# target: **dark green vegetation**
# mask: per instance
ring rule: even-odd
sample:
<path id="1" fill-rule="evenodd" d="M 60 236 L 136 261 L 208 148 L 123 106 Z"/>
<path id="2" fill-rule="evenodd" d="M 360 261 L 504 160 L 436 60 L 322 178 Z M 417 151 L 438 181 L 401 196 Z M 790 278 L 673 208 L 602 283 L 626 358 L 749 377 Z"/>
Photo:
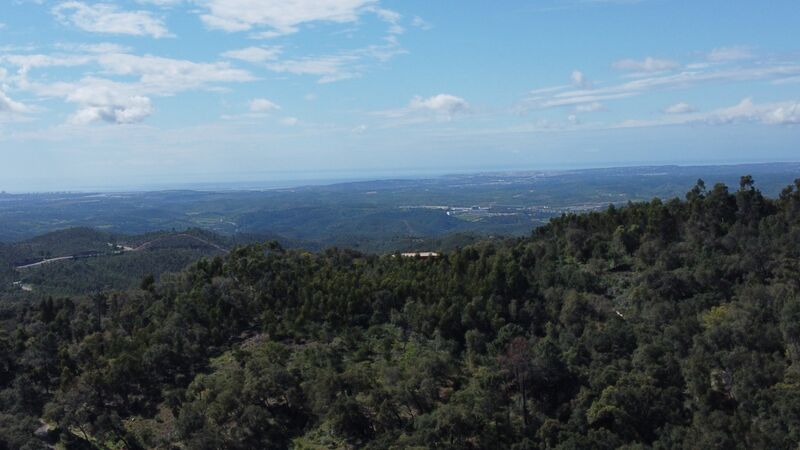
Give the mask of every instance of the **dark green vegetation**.
<path id="1" fill-rule="evenodd" d="M 86 228 L 75 228 L 50 233 L 25 241 L 0 245 L 0 293 L 22 299 L 39 298 L 42 294 L 57 295 L 78 295 L 110 289 L 122 290 L 137 287 L 145 276 L 153 276 L 157 279 L 163 273 L 179 271 L 202 257 L 224 254 L 229 248 L 244 242 L 253 242 L 259 239 L 243 241 L 196 229 L 179 232 L 164 232 L 133 236 L 114 235 Z M 75 259 L 61 260 L 25 269 L 13 270 L 16 267 L 51 259 L 71 256 Z M 22 291 L 21 286 L 27 286 L 32 292 Z"/>
<path id="2" fill-rule="evenodd" d="M 66 255 L 102 253 L 110 251 L 109 243 L 115 242 L 117 238 L 109 234 L 87 228 L 76 228 L 56 231 L 21 242 L 7 245 L 3 248 L 2 258 L 16 265 L 21 265 L 36 262 L 42 259 Z"/>
<path id="3" fill-rule="evenodd" d="M 223 257 L 205 258 L 176 276 L 143 280 L 139 289 L 95 294 L 87 298 L 48 298 L 36 303 L 3 302 L 0 352 L 0 448 L 39 448 L 43 442 L 32 435 L 42 417 L 52 428 L 46 438 L 71 448 L 285 448 L 308 449 L 339 448 L 518 448 L 796 448 L 800 440 L 800 180 L 770 201 L 745 176 L 733 194 L 722 184 L 707 190 L 701 182 L 681 200 L 655 200 L 583 215 L 564 215 L 525 238 L 471 245 L 438 258 L 381 257 L 338 249 L 315 253 L 280 248 L 276 243 L 240 247 Z"/>
<path id="4" fill-rule="evenodd" d="M 106 290 L 124 290 L 137 287 L 145 276 L 153 276 L 157 281 L 162 274 L 180 271 L 201 258 L 222 255 L 235 246 L 272 240 L 269 235 L 245 235 L 225 236 L 199 229 L 170 232 L 156 232 L 135 236 L 115 235 L 86 228 L 73 228 L 50 233 L 17 243 L 0 244 L 0 295 L 30 300 L 46 295 L 80 295 Z M 413 244 L 438 251 L 450 250 L 488 239 L 479 235 L 458 233 L 438 238 L 413 240 Z M 285 248 L 302 248 L 306 250 L 319 250 L 313 245 L 283 239 L 280 244 Z M 56 259 L 51 263 L 13 270 L 16 267 L 51 259 Z M 58 259 L 66 256 L 74 259 Z"/>
<path id="5" fill-rule="evenodd" d="M 335 246 L 380 253 L 398 250 L 431 250 L 432 241 L 458 232 L 484 236 L 525 236 L 532 229 L 565 212 L 599 210 L 609 205 L 680 195 L 699 178 L 715 183 L 736 184 L 741 173 L 752 173 L 764 193 L 773 197 L 800 172 L 800 163 L 688 167 L 664 166 L 541 172 L 515 172 L 448 176 L 426 179 L 357 182 L 274 190 L 182 191 L 81 194 L 70 193 L 0 195 L 0 242 L 18 241 L 65 228 L 88 227 L 116 234 L 133 235 L 162 230 L 204 229 L 228 236 L 244 234 L 270 236 L 287 248 L 317 249 Z"/>

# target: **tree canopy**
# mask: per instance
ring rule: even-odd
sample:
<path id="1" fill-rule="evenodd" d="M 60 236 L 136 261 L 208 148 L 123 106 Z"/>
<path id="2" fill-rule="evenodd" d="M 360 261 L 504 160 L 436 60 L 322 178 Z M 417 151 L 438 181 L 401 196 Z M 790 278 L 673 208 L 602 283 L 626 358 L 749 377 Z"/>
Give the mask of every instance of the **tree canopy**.
<path id="1" fill-rule="evenodd" d="M 284 249 L 274 242 L 236 248 L 227 255 L 199 261 L 178 275 L 144 280 L 139 289 L 95 293 L 85 297 L 43 299 L 39 304 L 8 303 L 0 335 L 0 448 L 40 448 L 43 440 L 60 441 L 69 448 L 285 448 L 308 449 L 335 448 L 541 449 L 560 448 L 796 448 L 800 440 L 800 179 L 774 199 L 765 198 L 748 176 L 733 193 L 721 183 L 708 189 L 701 180 L 681 199 L 635 203 L 590 214 L 561 216 L 524 238 L 478 243 L 434 258 L 379 256 L 336 248 L 314 253 Z M 33 435 L 44 421 L 51 430 Z"/>

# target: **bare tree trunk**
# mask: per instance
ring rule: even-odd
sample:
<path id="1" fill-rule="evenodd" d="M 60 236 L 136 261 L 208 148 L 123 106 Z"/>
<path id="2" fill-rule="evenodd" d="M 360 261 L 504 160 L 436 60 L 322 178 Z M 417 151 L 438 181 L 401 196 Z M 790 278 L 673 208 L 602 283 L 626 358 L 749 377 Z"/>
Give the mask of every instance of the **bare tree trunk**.
<path id="1" fill-rule="evenodd" d="M 520 378 L 520 386 L 522 407 L 523 423 L 523 432 L 527 435 L 528 420 L 527 401 L 525 381 L 525 377 L 524 372 Z"/>

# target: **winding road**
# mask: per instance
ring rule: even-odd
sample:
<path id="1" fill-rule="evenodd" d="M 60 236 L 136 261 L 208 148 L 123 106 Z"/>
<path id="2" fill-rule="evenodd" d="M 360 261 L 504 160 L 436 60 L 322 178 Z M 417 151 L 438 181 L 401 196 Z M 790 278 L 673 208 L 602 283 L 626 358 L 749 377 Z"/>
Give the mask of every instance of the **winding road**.
<path id="1" fill-rule="evenodd" d="M 162 236 L 146 242 L 136 247 L 131 247 L 121 243 L 117 247 L 121 253 L 136 252 L 148 249 L 154 244 L 160 241 L 173 238 L 187 238 L 192 239 L 227 254 L 228 250 L 216 244 L 204 239 L 188 234 L 181 234 Z M 71 260 L 80 258 L 106 256 L 109 254 L 99 252 L 94 255 L 71 255 L 45 259 L 39 262 L 14 267 L 18 270 L 22 270 L 39 267 L 43 265 L 55 262 L 67 260 Z"/>
<path id="2" fill-rule="evenodd" d="M 40 266 L 57 261 L 74 259 L 74 256 L 62 256 L 64 257 L 59 257 L 46 259 L 35 263 L 15 267 L 16 270 L 32 268 Z"/>

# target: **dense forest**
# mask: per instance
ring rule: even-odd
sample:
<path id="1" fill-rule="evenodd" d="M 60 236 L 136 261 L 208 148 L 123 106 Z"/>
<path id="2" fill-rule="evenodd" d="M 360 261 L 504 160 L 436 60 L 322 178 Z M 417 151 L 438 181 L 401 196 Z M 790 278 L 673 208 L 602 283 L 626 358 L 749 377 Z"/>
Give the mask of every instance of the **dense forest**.
<path id="1" fill-rule="evenodd" d="M 178 231 L 148 233 L 140 235 L 116 235 L 82 227 L 76 227 L 45 234 L 29 240 L 0 244 L 0 298 L 27 300 L 41 296 L 72 296 L 107 290 L 127 290 L 139 286 L 143 278 L 152 275 L 157 282 L 162 274 L 180 271 L 201 258 L 222 255 L 234 247 L 260 242 L 276 241 L 284 248 L 317 251 L 320 247 L 310 242 L 297 241 L 272 235 L 252 235 L 248 234 L 222 235 L 205 230 L 194 228 Z M 454 233 L 438 238 L 422 238 L 406 237 L 384 241 L 380 248 L 389 249 L 385 253 L 400 251 L 409 252 L 420 248 L 444 252 L 482 241 L 498 240 L 503 238 L 467 233 Z M 20 265 L 38 263 L 45 259 L 74 256 L 72 260 L 15 270 Z"/>
<path id="2" fill-rule="evenodd" d="M 226 255 L 203 259 L 177 275 L 142 279 L 138 289 L 42 299 L 34 304 L 7 299 L 0 310 L 0 448 L 29 449 L 53 445 L 69 448 L 256 449 L 411 449 L 797 448 L 800 443 L 800 179 L 774 199 L 764 198 L 748 175 L 733 193 L 720 183 L 708 189 L 701 180 L 683 199 L 635 203 L 590 214 L 561 216 L 524 238 L 477 243 L 433 258 L 380 256 L 339 249 L 311 252 L 284 249 L 275 242 L 238 247 Z"/>

